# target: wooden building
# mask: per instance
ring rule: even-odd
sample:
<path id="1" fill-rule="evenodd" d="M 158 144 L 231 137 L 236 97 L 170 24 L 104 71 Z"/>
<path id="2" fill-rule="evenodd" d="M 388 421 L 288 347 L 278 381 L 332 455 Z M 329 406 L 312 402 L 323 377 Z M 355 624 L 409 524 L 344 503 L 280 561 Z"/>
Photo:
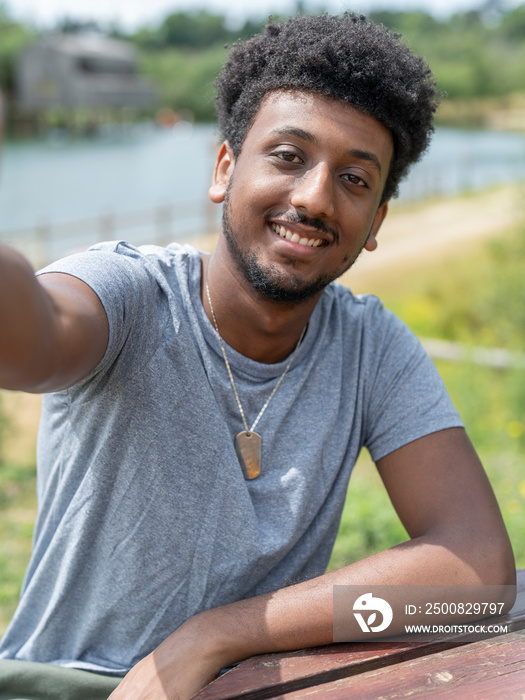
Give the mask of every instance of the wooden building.
<path id="1" fill-rule="evenodd" d="M 17 61 L 16 70 L 17 95 L 19 108 L 42 112 L 50 107 L 75 108 L 120 108 L 125 107 L 138 108 L 151 106 L 155 101 L 155 92 L 151 85 L 137 75 L 137 59 L 133 47 L 126 42 L 105 37 L 97 34 L 87 35 L 63 34 L 46 36 L 22 52 Z"/>

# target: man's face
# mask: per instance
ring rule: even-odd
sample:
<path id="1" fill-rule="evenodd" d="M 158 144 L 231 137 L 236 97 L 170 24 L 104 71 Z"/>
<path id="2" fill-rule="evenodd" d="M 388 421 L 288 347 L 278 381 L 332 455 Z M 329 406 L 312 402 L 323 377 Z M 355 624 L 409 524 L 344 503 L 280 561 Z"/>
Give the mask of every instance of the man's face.
<path id="1" fill-rule="evenodd" d="M 210 197 L 216 202 L 225 201 L 223 230 L 233 268 L 266 297 L 284 301 L 298 301 L 315 295 L 349 268 L 364 247 L 372 251 L 376 247 L 375 236 L 386 213 L 386 205 L 379 207 L 393 152 L 393 142 L 390 132 L 374 118 L 361 114 L 352 106 L 312 93 L 277 91 L 265 97 L 236 160 L 226 143 L 220 150 Z"/>

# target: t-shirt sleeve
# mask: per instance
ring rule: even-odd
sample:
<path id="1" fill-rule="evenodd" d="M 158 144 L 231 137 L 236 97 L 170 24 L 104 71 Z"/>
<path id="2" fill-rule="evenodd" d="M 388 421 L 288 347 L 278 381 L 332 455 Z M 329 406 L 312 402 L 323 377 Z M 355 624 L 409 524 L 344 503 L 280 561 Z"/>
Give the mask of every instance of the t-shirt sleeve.
<path id="1" fill-rule="evenodd" d="M 417 439 L 437 431 L 453 427 L 464 427 L 461 419 L 434 364 L 417 338 L 403 322 L 376 302 L 373 306 L 365 333 L 369 336 L 365 342 L 368 350 L 367 395 L 364 445 L 368 448 L 373 460 L 377 461 L 391 452 Z"/>
<path id="2" fill-rule="evenodd" d="M 146 364 L 157 347 L 162 325 L 165 321 L 162 316 L 159 298 L 163 294 L 155 278 L 148 268 L 147 261 L 138 250 L 122 242 L 98 244 L 84 252 L 72 255 L 55 262 L 38 271 L 37 275 L 55 272 L 71 275 L 85 282 L 98 296 L 106 313 L 109 326 L 109 336 L 107 349 L 100 363 L 84 381 L 90 380 L 110 369 L 114 379 L 128 377 Z"/>

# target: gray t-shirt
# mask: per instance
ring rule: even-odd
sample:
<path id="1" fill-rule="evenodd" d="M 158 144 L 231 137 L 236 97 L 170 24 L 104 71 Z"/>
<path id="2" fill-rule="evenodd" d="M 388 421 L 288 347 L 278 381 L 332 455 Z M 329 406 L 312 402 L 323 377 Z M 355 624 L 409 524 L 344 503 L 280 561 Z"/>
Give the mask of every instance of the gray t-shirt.
<path id="1" fill-rule="evenodd" d="M 413 334 L 373 296 L 354 297 L 348 289 L 334 282 L 325 290 L 312 315 L 306 333 L 290 369 L 257 426 L 263 440 L 261 477 L 244 481 L 232 439 L 243 427 L 216 333 L 205 314 L 200 298 L 201 263 L 198 251 L 189 246 L 135 248 L 124 242 L 101 244 L 46 268 L 77 276 L 91 286 L 102 301 L 109 320 L 109 344 L 102 362 L 89 376 L 71 388 L 44 396 L 38 447 L 38 513 L 32 555 L 17 611 L 0 647 L 0 658 L 18 658 L 117 674 L 125 672 L 188 618 L 205 609 L 262 593 L 324 573 L 336 535 L 350 474 L 362 446 L 366 446 L 375 460 L 428 433 L 462 424 L 435 368 Z M 248 423 L 257 415 L 288 362 L 261 364 L 226 348 Z"/>

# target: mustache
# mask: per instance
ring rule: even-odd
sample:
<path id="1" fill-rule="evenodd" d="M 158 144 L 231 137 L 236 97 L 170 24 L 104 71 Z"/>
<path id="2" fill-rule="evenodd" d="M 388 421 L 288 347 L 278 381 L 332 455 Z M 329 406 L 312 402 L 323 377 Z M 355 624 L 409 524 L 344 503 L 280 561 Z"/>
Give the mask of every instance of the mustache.
<path id="1" fill-rule="evenodd" d="M 336 244 L 339 240 L 339 236 L 336 230 L 325 223 L 322 219 L 314 218 L 310 218 L 303 214 L 297 213 L 292 214 L 287 214 L 279 215 L 278 218 L 281 218 L 284 222 L 303 224 L 320 232 L 321 233 L 329 234 Z"/>

